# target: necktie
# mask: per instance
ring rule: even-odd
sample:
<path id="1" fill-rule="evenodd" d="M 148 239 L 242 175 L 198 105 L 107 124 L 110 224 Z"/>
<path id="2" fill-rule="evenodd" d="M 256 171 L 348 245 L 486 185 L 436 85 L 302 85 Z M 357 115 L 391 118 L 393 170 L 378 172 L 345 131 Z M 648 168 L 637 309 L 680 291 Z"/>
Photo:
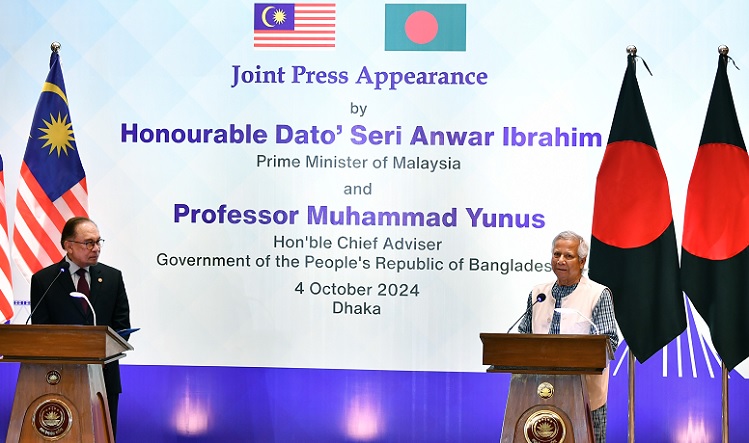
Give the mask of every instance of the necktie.
<path id="1" fill-rule="evenodd" d="M 77 285 L 77 292 L 84 294 L 87 298 L 90 293 L 90 288 L 85 276 L 87 271 L 81 267 L 76 273 L 79 277 Z M 82 299 L 80 301 L 83 307 L 84 313 L 88 314 L 89 306 L 86 300 Z"/>

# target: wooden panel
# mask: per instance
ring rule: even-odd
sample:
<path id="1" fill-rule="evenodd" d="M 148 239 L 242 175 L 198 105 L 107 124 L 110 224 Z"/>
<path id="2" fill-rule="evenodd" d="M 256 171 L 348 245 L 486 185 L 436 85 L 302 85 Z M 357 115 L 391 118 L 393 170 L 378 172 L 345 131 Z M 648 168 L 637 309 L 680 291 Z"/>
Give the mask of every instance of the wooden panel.
<path id="1" fill-rule="evenodd" d="M 575 335 L 561 334 L 557 335 L 541 334 L 523 334 L 481 333 L 480 337 L 483 343 L 483 364 L 494 366 L 488 370 L 494 372 L 566 374 L 600 374 L 605 368 L 610 355 L 608 351 L 610 348 L 608 336 L 604 335 Z"/>
<path id="2" fill-rule="evenodd" d="M 593 443 L 593 435 L 592 422 L 588 405 L 588 399 L 584 376 L 580 375 L 523 375 L 512 375 L 501 439 L 501 443 L 526 443 L 524 429 L 527 419 L 535 412 L 541 410 L 556 412 L 563 420 L 566 430 L 566 437 L 563 442 Z M 544 381 L 554 386 L 554 394 L 551 398 L 545 399 L 540 397 L 537 392 L 537 387 Z"/>
<path id="3" fill-rule="evenodd" d="M 57 325 L 0 325 L 0 353 L 5 361 L 36 362 L 47 362 L 64 361 L 70 363 L 103 363 L 121 358 L 123 352 L 133 349 L 127 342 L 110 328 L 105 326 Z"/>
<path id="4" fill-rule="evenodd" d="M 0 361 L 21 361 L 21 365 L 6 443 L 56 441 L 61 443 L 76 442 L 114 443 L 102 370 L 103 363 L 121 358 L 125 351 L 133 349 L 126 341 L 110 328 L 105 326 L 53 325 L 0 325 Z"/>
<path id="5" fill-rule="evenodd" d="M 73 442 L 78 443 L 83 442 L 110 443 L 114 441 L 111 428 L 101 365 L 53 364 L 36 364 L 22 363 L 20 370 L 12 412 L 6 439 L 6 443 L 17 443 L 55 441 L 61 443 Z M 33 425 L 37 410 L 51 401 L 69 411 L 69 428 L 65 426 L 66 431 L 60 435 L 45 436 Z M 51 384 L 48 380 L 48 374 L 54 370 L 59 376 L 59 381 Z"/>

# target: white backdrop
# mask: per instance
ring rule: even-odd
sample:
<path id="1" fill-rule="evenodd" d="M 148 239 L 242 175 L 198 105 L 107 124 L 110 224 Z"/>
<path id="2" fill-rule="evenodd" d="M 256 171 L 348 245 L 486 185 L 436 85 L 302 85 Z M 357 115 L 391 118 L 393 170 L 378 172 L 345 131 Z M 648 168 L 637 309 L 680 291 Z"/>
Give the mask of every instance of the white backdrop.
<path id="1" fill-rule="evenodd" d="M 129 364 L 204 365 L 459 371 L 482 371 L 479 332 L 504 332 L 523 311 L 530 286 L 554 278 L 550 272 L 529 267 L 548 262 L 551 238 L 561 230 L 574 229 L 589 238 L 596 175 L 604 150 L 626 62 L 626 45 L 635 44 L 653 72 L 652 78 L 640 63 L 638 77 L 654 134 L 670 183 L 677 237 L 681 236 L 685 194 L 717 65 L 717 46 L 726 43 L 740 68 L 749 67 L 746 1 L 735 0 L 697 4 L 690 2 L 548 2 L 473 1 L 467 4 L 466 52 L 384 52 L 384 3 L 343 1 L 336 6 L 336 48 L 324 51 L 261 50 L 253 48 L 253 2 L 101 1 L 78 0 L 51 5 L 41 1 L 7 5 L 0 24 L 0 135 L 9 207 L 13 205 L 19 169 L 36 102 L 48 69 L 49 43 L 59 41 L 75 136 L 88 180 L 91 212 L 107 242 L 101 260 L 124 271 L 134 325 L 143 329 L 130 339 L 138 351 L 129 354 Z M 308 219 L 308 207 L 338 210 L 447 213 L 455 210 L 455 226 L 339 226 L 315 224 Z M 266 143 L 148 143 L 123 134 L 123 127 L 143 129 L 226 129 L 248 125 L 269 132 Z M 393 91 L 355 82 L 364 66 L 371 72 L 487 72 L 487 85 L 400 85 Z M 199 210 L 239 209 L 299 211 L 294 224 L 191 223 L 188 218 L 175 219 L 176 204 Z M 601 146 L 514 146 L 501 138 L 504 131 L 600 133 Z M 490 145 L 410 145 L 411 135 L 419 125 L 427 131 L 494 131 Z M 527 227 L 472 227 L 467 208 L 493 214 L 536 215 L 543 222 Z M 274 130 L 281 124 L 300 130 L 342 128 L 333 143 L 277 143 Z M 170 257 L 249 257 L 249 267 L 159 265 L 160 253 Z M 283 83 L 233 85 L 235 66 L 252 71 L 260 69 L 288 72 Z M 729 70 L 740 122 L 747 126 L 749 87 L 745 71 Z M 377 268 L 377 259 L 442 261 L 443 270 L 400 271 Z M 349 132 L 356 124 L 370 131 L 399 131 L 401 143 L 354 143 Z M 291 82 L 294 68 L 348 74 L 347 83 Z M 307 156 L 366 159 L 364 168 L 306 168 Z M 369 296 L 313 295 L 316 284 L 373 287 Z M 434 171 L 393 168 L 395 159 L 447 160 L 454 168 Z M 439 242 L 439 250 L 384 250 L 387 238 Z M 527 265 L 511 272 L 470 270 L 470 260 Z M 332 269 L 306 264 L 307 257 L 356 261 L 357 269 Z M 258 156 L 300 159 L 299 168 L 258 167 Z M 376 248 L 355 250 L 338 247 L 339 238 L 377 240 Z M 380 284 L 419 290 L 406 296 L 377 296 Z M 336 302 L 358 306 L 380 314 L 335 314 Z M 28 300 L 28 284 L 15 274 L 15 299 Z M 279 238 L 301 240 L 301 247 L 283 248 L 274 242 Z M 299 260 L 299 267 L 277 265 L 280 257 Z M 314 248 L 311 239 L 331 240 L 331 248 Z M 368 191 L 351 196 L 349 187 Z M 387 167 L 374 167 L 387 158 Z"/>

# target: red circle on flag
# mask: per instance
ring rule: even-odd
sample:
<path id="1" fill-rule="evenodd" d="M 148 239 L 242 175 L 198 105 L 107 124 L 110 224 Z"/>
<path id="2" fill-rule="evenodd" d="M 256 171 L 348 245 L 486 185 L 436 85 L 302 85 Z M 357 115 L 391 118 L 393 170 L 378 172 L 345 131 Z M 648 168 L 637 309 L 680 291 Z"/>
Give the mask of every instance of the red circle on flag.
<path id="1" fill-rule="evenodd" d="M 654 241 L 666 230 L 673 220 L 667 180 L 657 149 L 643 143 L 628 140 L 610 143 L 606 148 L 597 179 L 595 197 L 595 206 L 592 229 L 593 236 L 604 243 L 621 248 L 634 248 L 646 245 Z"/>
<path id="2" fill-rule="evenodd" d="M 698 151 L 688 188 L 684 219 L 684 229 L 682 244 L 685 250 L 698 257 L 713 260 L 722 260 L 730 258 L 745 250 L 749 244 L 749 182 L 749 158 L 746 151 L 733 145 L 721 143 L 712 143 L 701 146 Z"/>
<path id="3" fill-rule="evenodd" d="M 436 18 L 431 13 L 422 10 L 412 13 L 407 19 L 405 23 L 405 31 L 408 38 L 415 43 L 420 44 L 426 44 L 430 42 L 436 37 L 438 30 L 438 23 Z"/>

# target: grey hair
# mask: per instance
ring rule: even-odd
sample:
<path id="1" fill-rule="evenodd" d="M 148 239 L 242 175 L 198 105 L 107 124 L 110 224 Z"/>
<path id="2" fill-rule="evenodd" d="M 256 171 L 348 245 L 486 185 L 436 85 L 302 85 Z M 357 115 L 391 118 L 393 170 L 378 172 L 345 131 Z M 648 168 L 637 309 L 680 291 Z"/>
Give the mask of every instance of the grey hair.
<path id="1" fill-rule="evenodd" d="M 556 243 L 559 240 L 577 240 L 579 243 L 577 254 L 578 253 L 579 260 L 584 260 L 587 258 L 589 251 L 589 247 L 587 243 L 583 237 L 576 233 L 572 231 L 563 231 L 555 236 L 552 242 L 552 254 Z"/>

